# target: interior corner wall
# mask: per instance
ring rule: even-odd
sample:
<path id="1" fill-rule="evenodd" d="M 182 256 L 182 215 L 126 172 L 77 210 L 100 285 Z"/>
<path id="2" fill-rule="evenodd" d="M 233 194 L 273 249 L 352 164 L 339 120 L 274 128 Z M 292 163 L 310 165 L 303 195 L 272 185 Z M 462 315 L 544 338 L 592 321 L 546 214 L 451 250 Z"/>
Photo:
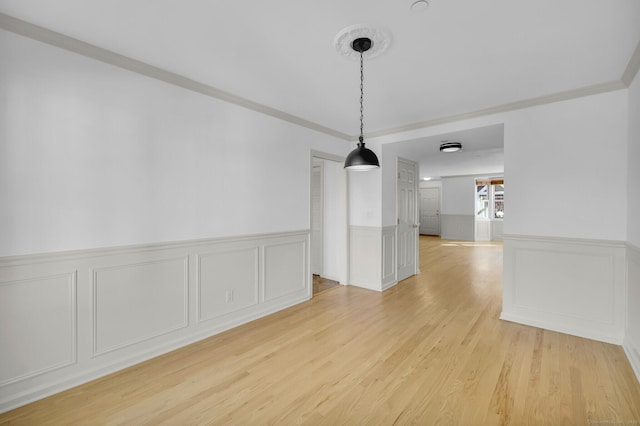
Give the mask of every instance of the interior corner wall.
<path id="1" fill-rule="evenodd" d="M 0 31 L 0 103 L 0 198 L 3 206 L 0 210 L 0 256 L 36 253 L 309 229 L 309 148 L 321 147 L 323 151 L 343 155 L 348 147 L 346 142 L 290 123 L 125 70 L 6 31 Z"/>
<path id="2" fill-rule="evenodd" d="M 640 78 L 637 74 L 629 89 L 629 143 L 627 159 L 628 175 L 628 186 L 627 191 L 628 205 L 627 224 L 628 242 L 640 248 L 640 213 L 640 104 Z"/>
<path id="3" fill-rule="evenodd" d="M 628 252 L 627 259 L 627 325 L 624 344 L 625 351 L 631 363 L 637 378 L 640 382 L 640 306 L 638 302 L 640 298 L 640 158 L 640 78 L 637 73 L 629 88 L 629 143 L 627 159 L 628 175 L 628 180 L 627 196 L 628 200 L 627 229 Z"/>

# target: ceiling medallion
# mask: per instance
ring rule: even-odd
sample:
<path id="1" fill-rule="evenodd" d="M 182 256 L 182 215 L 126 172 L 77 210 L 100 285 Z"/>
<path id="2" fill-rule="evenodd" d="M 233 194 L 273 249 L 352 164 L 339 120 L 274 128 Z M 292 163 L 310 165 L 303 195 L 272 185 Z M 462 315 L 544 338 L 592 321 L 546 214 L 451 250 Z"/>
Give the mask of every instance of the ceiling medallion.
<path id="1" fill-rule="evenodd" d="M 353 48 L 353 41 L 362 38 L 367 38 L 371 40 L 371 45 L 370 49 L 366 51 L 366 58 L 370 59 L 375 57 L 387 50 L 391 42 L 391 38 L 390 33 L 387 29 L 364 24 L 357 24 L 345 28 L 339 32 L 334 39 L 334 47 L 341 55 L 354 60 L 360 60 L 360 53 Z"/>

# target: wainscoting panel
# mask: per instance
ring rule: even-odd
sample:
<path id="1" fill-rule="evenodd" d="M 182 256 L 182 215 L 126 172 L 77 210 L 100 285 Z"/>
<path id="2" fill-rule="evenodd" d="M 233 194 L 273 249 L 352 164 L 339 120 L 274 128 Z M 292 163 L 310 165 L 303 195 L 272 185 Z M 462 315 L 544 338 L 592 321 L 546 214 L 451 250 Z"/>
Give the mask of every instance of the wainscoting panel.
<path id="1" fill-rule="evenodd" d="M 228 251 L 222 249 L 217 252 L 198 255 L 198 321 L 207 321 L 257 304 L 259 287 L 259 247 L 255 245 L 246 248 Z"/>
<path id="2" fill-rule="evenodd" d="M 350 254 L 349 258 L 350 264 L 349 284 L 360 287 L 378 291 L 382 291 L 382 281 L 381 277 L 382 273 L 381 228 L 375 227 L 349 226 L 349 236 Z"/>
<path id="3" fill-rule="evenodd" d="M 638 380 L 640 383 L 640 248 L 628 243 L 627 248 L 627 325 L 623 347 Z"/>
<path id="4" fill-rule="evenodd" d="M 441 214 L 441 238 L 449 240 L 475 241 L 475 217 L 472 215 L 461 215 Z"/>
<path id="5" fill-rule="evenodd" d="M 396 226 L 376 227 L 349 226 L 350 254 L 350 269 L 349 284 L 360 287 L 378 291 L 382 291 L 397 284 L 397 269 Z"/>
<path id="6" fill-rule="evenodd" d="M 179 257 L 140 263 L 114 266 L 93 271 L 94 319 L 94 356 L 130 345 L 186 327 L 188 323 L 187 301 L 188 295 L 188 257 Z"/>
<path id="7" fill-rule="evenodd" d="M 382 257 L 382 290 L 384 290 L 391 287 L 397 283 L 396 238 L 396 226 L 382 227 L 382 245 L 381 249 Z"/>
<path id="8" fill-rule="evenodd" d="M 275 244 L 269 244 L 264 246 L 264 272 L 263 287 L 264 301 L 270 301 L 278 298 L 296 293 L 303 292 L 307 293 L 310 288 L 307 277 L 306 256 L 306 241 L 295 241 Z"/>
<path id="9" fill-rule="evenodd" d="M 70 272 L 58 275 L 26 277 L 22 279 L 8 282 L 0 282 L 0 387 L 76 363 L 76 272 Z"/>
<path id="10" fill-rule="evenodd" d="M 504 235 L 503 313 L 500 318 L 508 320 L 611 343 L 621 344 L 624 336 L 625 315 L 625 243 L 602 241 Z"/>
<path id="11" fill-rule="evenodd" d="M 311 295 L 309 264 L 309 230 L 290 232 L 112 248 L 0 258 L 0 413 L 122 369 L 309 299 Z"/>

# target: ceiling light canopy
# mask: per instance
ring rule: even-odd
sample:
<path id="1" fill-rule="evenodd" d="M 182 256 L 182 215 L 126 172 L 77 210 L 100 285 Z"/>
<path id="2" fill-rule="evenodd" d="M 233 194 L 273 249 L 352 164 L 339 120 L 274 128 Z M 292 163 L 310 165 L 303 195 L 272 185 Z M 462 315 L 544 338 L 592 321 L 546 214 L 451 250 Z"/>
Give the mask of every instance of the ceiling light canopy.
<path id="1" fill-rule="evenodd" d="M 451 142 L 443 141 L 439 148 L 441 152 L 449 153 L 456 152 L 462 150 L 462 144 L 459 142 Z"/>

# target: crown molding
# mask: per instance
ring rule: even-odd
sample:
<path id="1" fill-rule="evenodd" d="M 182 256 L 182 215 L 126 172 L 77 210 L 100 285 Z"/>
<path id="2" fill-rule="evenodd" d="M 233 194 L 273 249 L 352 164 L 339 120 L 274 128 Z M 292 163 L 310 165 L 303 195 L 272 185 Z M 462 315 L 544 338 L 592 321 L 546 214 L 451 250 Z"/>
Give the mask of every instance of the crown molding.
<path id="1" fill-rule="evenodd" d="M 365 134 L 365 139 L 391 135 L 413 130 L 416 130 L 446 123 L 455 122 L 478 117 L 517 110 L 547 104 L 618 90 L 629 87 L 621 81 L 611 81 L 613 82 L 604 83 L 552 94 L 534 98 L 527 99 L 461 114 L 447 116 L 406 125 L 398 127 Z"/>
<path id="2" fill-rule="evenodd" d="M 133 72 L 211 97 L 221 100 L 279 119 L 347 141 L 352 140 L 352 136 L 330 128 L 250 100 L 151 65 L 65 35 L 13 17 L 0 13 L 0 28 L 45 43 Z"/>
<path id="3" fill-rule="evenodd" d="M 635 49 L 621 78 L 622 82 L 628 87 L 629 87 L 638 73 L 640 69 L 640 40 Z"/>
<path id="4" fill-rule="evenodd" d="M 345 141 L 352 142 L 358 140 L 358 135 L 351 135 L 267 106 L 199 82 L 183 76 L 99 47 L 31 23 L 0 13 L 0 28 L 57 47 L 124 69 L 230 103 L 297 125 L 332 136 Z M 391 135 L 422 128 L 500 113 L 614 91 L 628 88 L 640 69 L 640 42 L 639 42 L 620 80 L 603 83 L 509 103 L 465 113 L 441 117 L 365 134 L 365 139 Z"/>

